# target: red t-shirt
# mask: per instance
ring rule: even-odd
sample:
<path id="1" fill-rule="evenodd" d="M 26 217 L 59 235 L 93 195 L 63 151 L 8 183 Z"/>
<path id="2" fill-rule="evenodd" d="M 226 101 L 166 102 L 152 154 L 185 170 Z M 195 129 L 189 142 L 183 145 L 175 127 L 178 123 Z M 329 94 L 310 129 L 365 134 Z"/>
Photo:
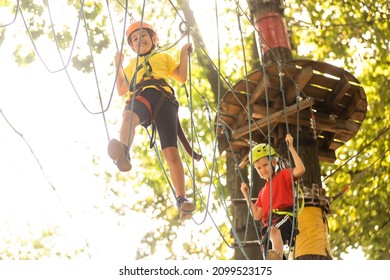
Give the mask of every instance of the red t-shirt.
<path id="1" fill-rule="evenodd" d="M 291 180 L 292 176 L 291 172 L 293 171 L 290 169 L 283 169 L 272 178 L 272 209 L 282 209 L 293 206 L 293 186 Z M 269 213 L 270 203 L 270 180 L 268 180 L 265 185 L 260 191 L 255 206 L 262 208 L 263 212 L 263 216 L 262 219 L 263 223 L 267 223 Z M 294 177 L 294 182 L 296 179 Z"/>

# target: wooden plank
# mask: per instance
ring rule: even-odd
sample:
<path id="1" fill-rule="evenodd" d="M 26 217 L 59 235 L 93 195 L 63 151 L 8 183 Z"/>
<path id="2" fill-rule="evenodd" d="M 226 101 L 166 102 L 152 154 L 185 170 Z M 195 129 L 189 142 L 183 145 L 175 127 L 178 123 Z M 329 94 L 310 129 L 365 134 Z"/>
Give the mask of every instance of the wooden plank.
<path id="1" fill-rule="evenodd" d="M 236 92 L 237 91 L 244 93 L 251 93 L 256 87 L 258 82 L 256 81 L 252 81 L 248 79 L 248 81 L 244 80 L 241 80 L 234 85 L 233 88 Z"/>
<path id="2" fill-rule="evenodd" d="M 243 108 L 240 105 L 236 104 L 234 104 L 222 103 L 220 107 L 220 111 L 224 112 L 231 115 L 235 114 L 241 110 Z"/>
<path id="3" fill-rule="evenodd" d="M 247 97 L 247 95 L 243 93 L 237 91 L 233 91 L 229 90 L 223 97 L 221 101 L 221 103 L 235 104 L 239 104 L 246 101 Z"/>
<path id="4" fill-rule="evenodd" d="M 269 119 L 264 118 L 257 121 L 251 127 L 251 131 L 257 130 L 258 128 L 262 128 L 266 126 L 267 126 L 268 122 L 272 123 L 279 120 L 280 118 L 284 118 L 284 113 L 288 116 L 295 113 L 297 109 L 297 108 L 296 104 L 286 107 L 286 110 L 282 110 L 275 113 L 271 114 Z M 246 126 L 232 131 L 232 138 L 237 139 L 242 136 L 249 133 L 249 128 Z M 307 108 L 313 105 L 315 100 L 311 99 L 306 99 L 304 100 L 299 102 L 299 109 L 302 110 Z"/>
<path id="5" fill-rule="evenodd" d="M 297 66 L 289 62 L 285 63 L 282 64 L 282 72 L 290 76 L 296 76 L 297 74 L 302 68 L 301 66 Z M 279 65 L 276 63 L 272 63 L 274 64 L 269 65 L 266 67 L 266 71 L 270 76 L 279 77 L 279 70 L 280 72 Z"/>
<path id="6" fill-rule="evenodd" d="M 297 94 L 297 89 L 302 90 L 306 85 L 309 81 L 313 75 L 313 68 L 310 66 L 306 66 L 301 69 L 301 70 L 296 77 L 293 77 L 294 81 L 294 84 L 287 89 L 286 102 L 287 106 L 288 105 L 292 104 L 296 98 Z"/>
<path id="7" fill-rule="evenodd" d="M 319 160 L 325 162 L 334 163 L 336 159 L 335 152 L 334 150 L 324 149 L 318 149 L 318 156 Z"/>
<path id="8" fill-rule="evenodd" d="M 233 127 L 233 129 L 236 129 L 247 124 L 248 122 L 248 113 L 244 111 L 241 111 L 238 115 Z"/>
<path id="9" fill-rule="evenodd" d="M 351 115 L 349 119 L 352 120 L 358 121 L 359 122 L 363 122 L 364 119 L 366 115 L 366 111 L 363 112 L 359 111 L 354 111 Z"/>
<path id="10" fill-rule="evenodd" d="M 339 82 L 339 78 L 337 79 L 326 76 L 324 76 L 321 72 L 321 74 L 313 70 L 313 74 L 314 73 L 310 81 L 310 84 L 324 88 L 331 92 L 333 88 L 335 88 Z"/>
<path id="11" fill-rule="evenodd" d="M 263 95 L 266 88 L 269 84 L 269 79 L 267 75 L 265 76 L 263 76 L 256 86 L 253 92 L 251 93 L 250 98 L 250 102 L 251 106 L 253 104 Z"/>
<path id="12" fill-rule="evenodd" d="M 343 112 L 342 116 L 349 119 L 354 112 L 357 111 L 366 111 L 367 109 L 367 101 L 364 99 L 360 98 L 361 94 L 362 88 L 359 88 L 357 93 L 352 95 L 352 100 L 353 100 L 346 108 Z"/>
<path id="13" fill-rule="evenodd" d="M 255 69 L 255 70 L 250 73 L 249 72 L 248 79 L 249 80 L 259 82 L 263 75 L 263 71 L 262 71 L 259 69 Z"/>
<path id="14" fill-rule="evenodd" d="M 238 166 L 240 170 L 241 169 L 242 169 L 246 167 L 249 161 L 249 159 L 248 154 L 243 158 L 242 158 Z"/>
<path id="15" fill-rule="evenodd" d="M 330 143 L 328 148 L 331 150 L 336 150 L 344 144 L 344 143 L 336 141 L 333 141 Z"/>
<path id="16" fill-rule="evenodd" d="M 331 75 L 334 77 L 341 77 L 347 74 L 349 76 L 349 80 L 352 81 L 359 83 L 359 81 L 343 69 L 325 62 L 300 59 L 298 60 L 293 60 L 289 62 L 294 64 L 303 67 L 307 65 L 311 65 L 313 68 L 315 70 L 322 74 L 322 75 L 327 74 L 328 76 Z"/>
<path id="17" fill-rule="evenodd" d="M 258 119 L 263 118 L 267 116 L 267 107 L 263 105 L 255 104 L 253 104 L 251 109 L 252 117 Z M 269 108 L 269 114 L 273 114 L 273 113 L 277 112 L 277 110 L 273 108 Z"/>
<path id="18" fill-rule="evenodd" d="M 346 142 L 350 140 L 353 136 L 355 136 L 357 132 L 346 131 L 340 130 L 341 131 L 337 131 L 334 137 L 334 139 L 342 142 Z"/>
<path id="19" fill-rule="evenodd" d="M 307 84 L 305 88 L 302 89 L 302 91 L 304 94 L 304 95 L 315 98 L 319 100 L 324 101 L 327 97 L 330 91 L 324 90 L 321 88 L 315 87 L 310 84 Z"/>
<path id="20" fill-rule="evenodd" d="M 235 118 L 232 116 L 220 116 L 219 124 L 220 123 L 222 123 L 220 122 L 227 124 L 225 125 L 231 126 L 233 123 Z"/>
<path id="21" fill-rule="evenodd" d="M 316 116 L 316 124 L 317 130 L 321 130 L 338 134 L 339 133 L 343 133 L 351 136 L 350 138 L 357 133 L 361 125 L 353 121 L 340 119 L 328 119 L 330 118 L 325 119 L 318 116 L 318 113 Z M 303 126 L 310 127 L 310 120 L 306 118 L 302 118 L 300 115 L 299 125 Z M 289 117 L 288 120 L 289 124 L 297 125 L 298 123 L 296 117 Z M 285 123 L 285 119 L 280 119 L 278 122 Z"/>
<path id="22" fill-rule="evenodd" d="M 248 141 L 238 140 L 234 140 L 236 141 L 232 141 L 232 144 L 237 147 L 250 147 L 250 145 Z"/>
<path id="23" fill-rule="evenodd" d="M 330 110 L 336 106 L 340 101 L 348 90 L 351 88 L 348 78 L 347 78 L 345 74 L 340 80 L 340 81 L 337 85 L 333 90 L 333 94 L 330 94 L 327 98 L 326 102 L 325 103 L 326 105 L 329 109 Z"/>

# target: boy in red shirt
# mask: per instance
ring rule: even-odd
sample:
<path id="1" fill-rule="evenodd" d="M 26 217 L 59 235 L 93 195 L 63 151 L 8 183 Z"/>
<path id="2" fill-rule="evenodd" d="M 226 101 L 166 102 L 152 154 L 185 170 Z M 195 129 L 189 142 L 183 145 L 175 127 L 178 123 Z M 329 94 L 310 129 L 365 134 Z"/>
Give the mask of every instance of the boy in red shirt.
<path id="1" fill-rule="evenodd" d="M 272 222 L 270 228 L 271 251 L 270 249 L 267 255 L 269 260 L 283 260 L 283 245 L 290 241 L 292 226 L 292 217 L 288 213 L 278 214 L 274 212 L 291 212 L 294 205 L 293 186 L 292 177 L 296 180 L 305 172 L 305 168 L 293 145 L 293 137 L 288 133 L 285 139 L 292 156 L 295 166 L 293 169 L 282 169 L 275 175 L 275 168 L 277 164 L 277 152 L 266 144 L 259 144 L 252 149 L 252 162 L 261 178 L 268 180 L 260 191 L 256 203 L 252 202 L 249 196 L 249 187 L 244 181 L 241 185 L 241 190 L 245 199 L 250 206 L 255 219 L 260 220 L 264 223 L 263 234 L 267 236 L 269 215 L 272 214 Z M 272 210 L 270 214 L 270 197 L 272 197 Z M 272 182 L 272 196 L 270 196 L 271 184 Z M 271 155 L 271 161 L 268 159 Z"/>

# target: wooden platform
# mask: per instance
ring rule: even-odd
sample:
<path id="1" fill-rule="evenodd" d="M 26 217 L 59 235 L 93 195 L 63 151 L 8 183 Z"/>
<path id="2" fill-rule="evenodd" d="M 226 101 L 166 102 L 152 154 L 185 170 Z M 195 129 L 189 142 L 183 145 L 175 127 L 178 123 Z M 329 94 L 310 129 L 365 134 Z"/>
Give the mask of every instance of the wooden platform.
<path id="1" fill-rule="evenodd" d="M 268 130 L 272 131 L 277 124 L 288 122 L 288 124 L 311 127 L 310 119 L 311 113 L 310 107 L 314 110 L 317 140 L 319 149 L 318 153 L 320 161 L 335 162 L 335 150 L 356 135 L 365 117 L 367 108 L 366 94 L 361 84 L 352 74 L 338 67 L 322 62 L 307 60 L 292 60 L 281 65 L 273 64 L 249 74 L 247 79 L 242 80 L 235 84 L 222 98 L 220 104 L 220 118 L 216 120 L 219 127 L 218 146 L 221 153 L 225 151 L 229 153 L 234 152 L 240 161 L 240 167 L 246 166 L 249 149 L 249 132 L 252 131 L 252 140 L 258 143 L 267 141 Z M 248 116 L 248 108 L 250 109 L 251 119 L 251 124 L 249 127 Z M 281 92 L 284 92 L 286 107 L 284 108 Z M 297 95 L 299 91 L 302 98 L 297 102 Z M 280 76 L 282 80 L 282 89 L 280 83 Z M 269 106 L 267 110 L 267 98 Z"/>

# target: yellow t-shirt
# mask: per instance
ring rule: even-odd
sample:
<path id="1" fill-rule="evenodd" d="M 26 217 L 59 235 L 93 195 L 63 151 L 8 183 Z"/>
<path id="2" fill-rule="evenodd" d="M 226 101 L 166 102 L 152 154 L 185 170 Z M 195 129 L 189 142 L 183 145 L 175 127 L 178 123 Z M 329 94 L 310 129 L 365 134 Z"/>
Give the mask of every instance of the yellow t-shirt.
<path id="1" fill-rule="evenodd" d="M 168 79 L 171 75 L 173 71 L 177 68 L 178 64 L 172 57 L 172 56 L 166 53 L 159 53 L 154 55 L 149 58 L 149 63 L 152 69 L 151 75 L 156 79 L 163 79 L 168 82 Z M 132 58 L 128 66 L 124 70 L 127 79 L 130 83 L 134 74 L 136 67 L 137 58 Z M 140 82 L 144 75 L 145 71 L 144 67 L 140 67 L 142 68 L 137 72 L 136 83 Z M 140 65 L 144 62 L 145 58 L 143 56 L 138 58 L 138 65 Z M 168 87 L 166 89 L 173 94 L 172 90 Z M 149 79 L 147 76 L 145 79 Z M 153 87 L 152 85 L 148 87 Z"/>

